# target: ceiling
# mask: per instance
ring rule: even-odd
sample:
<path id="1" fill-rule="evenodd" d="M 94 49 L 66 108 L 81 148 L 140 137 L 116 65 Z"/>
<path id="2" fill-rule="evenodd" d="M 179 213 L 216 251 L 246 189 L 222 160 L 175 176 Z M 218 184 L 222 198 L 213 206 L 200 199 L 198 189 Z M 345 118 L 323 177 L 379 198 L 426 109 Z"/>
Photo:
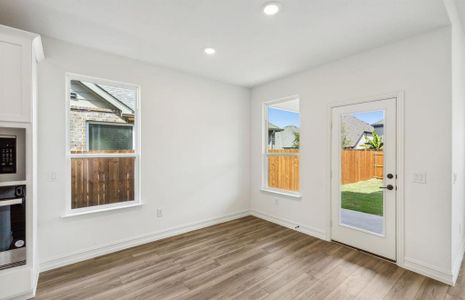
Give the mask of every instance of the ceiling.
<path id="1" fill-rule="evenodd" d="M 299 106 L 299 99 L 291 99 L 287 101 L 280 101 L 269 106 L 276 109 L 287 111 L 290 112 L 294 112 L 298 113 L 300 111 Z"/>
<path id="2" fill-rule="evenodd" d="M 262 14 L 262 7 L 266 0 L 40 0 L 0 0 L 0 23 L 34 32 L 73 43 L 180 70 L 225 82 L 248 87 L 281 77 L 346 56 L 449 24 L 442 0 L 281 0 L 282 11 L 273 17 Z M 208 56 L 203 53 L 204 47 L 214 47 L 217 51 L 216 55 Z"/>

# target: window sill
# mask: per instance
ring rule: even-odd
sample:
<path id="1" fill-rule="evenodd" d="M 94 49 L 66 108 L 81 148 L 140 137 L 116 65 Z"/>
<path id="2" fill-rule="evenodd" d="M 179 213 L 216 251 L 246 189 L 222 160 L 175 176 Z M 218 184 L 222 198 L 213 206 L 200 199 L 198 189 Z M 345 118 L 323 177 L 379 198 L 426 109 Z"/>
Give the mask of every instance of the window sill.
<path id="1" fill-rule="evenodd" d="M 90 209 L 89 208 L 79 209 L 75 209 L 70 211 L 66 211 L 62 216 L 62 218 L 74 217 L 79 216 L 97 213 L 100 213 L 115 210 L 134 207 L 138 207 L 143 205 L 144 204 L 140 202 L 136 202 L 132 201 L 131 203 L 122 204 L 118 204 L 116 205 L 112 204 Z"/>
<path id="2" fill-rule="evenodd" d="M 299 193 L 288 192 L 280 190 L 276 190 L 268 188 L 261 188 L 261 191 L 274 194 L 288 197 L 296 199 L 301 199 L 302 197 L 303 196 Z"/>

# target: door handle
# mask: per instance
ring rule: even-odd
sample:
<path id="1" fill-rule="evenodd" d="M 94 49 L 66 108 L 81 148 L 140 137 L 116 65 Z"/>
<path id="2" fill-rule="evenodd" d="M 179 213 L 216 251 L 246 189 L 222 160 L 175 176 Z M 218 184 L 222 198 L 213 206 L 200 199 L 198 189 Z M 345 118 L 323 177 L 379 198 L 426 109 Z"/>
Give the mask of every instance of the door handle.
<path id="1" fill-rule="evenodd" d="M 390 184 L 386 186 L 381 186 L 380 189 L 382 189 L 393 190 L 394 188 L 394 186 Z"/>

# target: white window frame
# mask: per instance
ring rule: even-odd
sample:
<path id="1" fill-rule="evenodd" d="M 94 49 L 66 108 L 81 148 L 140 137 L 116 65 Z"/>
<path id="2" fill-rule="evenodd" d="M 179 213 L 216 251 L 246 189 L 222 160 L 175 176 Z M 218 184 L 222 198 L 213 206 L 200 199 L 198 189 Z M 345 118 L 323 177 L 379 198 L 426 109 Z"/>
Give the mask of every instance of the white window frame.
<path id="1" fill-rule="evenodd" d="M 276 194 L 293 198 L 301 198 L 301 159 L 302 145 L 300 142 L 299 152 L 295 153 L 272 153 L 268 152 L 268 146 L 269 140 L 268 131 L 269 123 L 268 112 L 268 108 L 272 105 L 279 103 L 295 100 L 299 100 L 299 114 L 301 114 L 300 109 L 300 99 L 298 95 L 291 96 L 264 102 L 262 109 L 263 114 L 262 147 L 262 185 L 261 189 L 262 191 Z M 299 186 L 300 188 L 298 192 L 288 191 L 290 190 L 279 189 L 273 188 L 268 186 L 268 156 L 295 156 L 299 157 Z M 301 123 L 303 118 L 300 118 Z"/>
<path id="2" fill-rule="evenodd" d="M 141 137 L 141 116 L 140 111 L 141 93 L 141 89 L 140 85 L 121 82 L 89 76 L 71 73 L 65 73 L 65 80 L 65 152 L 66 159 L 65 182 L 66 182 L 65 211 L 63 217 L 67 217 L 87 214 L 137 206 L 142 205 L 140 194 L 141 189 L 140 182 Z M 92 153 L 72 154 L 71 151 L 69 138 L 70 120 L 70 89 L 72 80 L 86 81 L 98 84 L 106 84 L 124 88 L 137 89 L 137 97 L 135 105 L 135 121 L 133 125 L 134 130 L 133 134 L 134 144 L 134 153 Z M 113 158 L 115 157 L 131 157 L 135 159 L 134 166 L 134 200 L 117 203 L 108 204 L 72 209 L 71 180 L 71 162 L 72 158 Z"/>

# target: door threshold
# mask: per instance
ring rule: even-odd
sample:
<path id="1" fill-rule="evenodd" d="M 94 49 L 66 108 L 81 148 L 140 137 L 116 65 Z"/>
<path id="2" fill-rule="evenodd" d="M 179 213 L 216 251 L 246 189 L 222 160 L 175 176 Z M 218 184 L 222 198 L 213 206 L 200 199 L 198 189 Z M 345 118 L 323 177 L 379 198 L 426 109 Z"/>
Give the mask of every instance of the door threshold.
<path id="1" fill-rule="evenodd" d="M 331 240 L 331 242 L 333 242 L 349 248 L 353 249 L 357 251 L 362 252 L 367 254 L 381 259 L 385 261 L 390 263 L 397 264 L 397 261 L 395 260 L 390 259 L 365 250 L 340 242 L 335 240 Z"/>

